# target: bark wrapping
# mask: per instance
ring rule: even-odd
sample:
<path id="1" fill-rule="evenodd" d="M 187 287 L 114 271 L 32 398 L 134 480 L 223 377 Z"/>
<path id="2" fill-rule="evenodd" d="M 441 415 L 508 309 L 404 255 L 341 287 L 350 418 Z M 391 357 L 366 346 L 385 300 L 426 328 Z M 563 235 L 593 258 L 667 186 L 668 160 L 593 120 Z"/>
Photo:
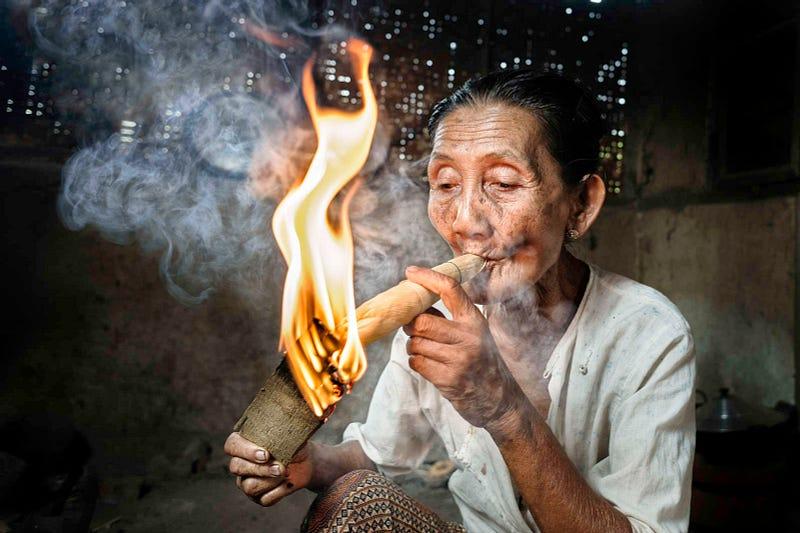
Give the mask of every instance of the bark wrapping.
<path id="1" fill-rule="evenodd" d="M 296 385 L 290 372 L 287 361 L 283 359 L 275 371 L 266 381 L 234 427 L 234 431 L 239 431 L 244 438 L 262 447 L 281 463 L 287 465 L 296 453 L 323 423 L 308 406 Z"/>

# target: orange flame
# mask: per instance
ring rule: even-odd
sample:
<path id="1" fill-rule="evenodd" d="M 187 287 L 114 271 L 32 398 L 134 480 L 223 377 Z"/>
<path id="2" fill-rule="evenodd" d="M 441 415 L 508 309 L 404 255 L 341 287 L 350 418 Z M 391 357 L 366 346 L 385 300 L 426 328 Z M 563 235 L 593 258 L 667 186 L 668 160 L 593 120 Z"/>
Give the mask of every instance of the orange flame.
<path id="1" fill-rule="evenodd" d="M 316 104 L 311 60 L 306 65 L 303 77 L 303 93 L 318 139 L 317 149 L 303 180 L 295 184 L 277 208 L 272 221 L 273 232 L 288 266 L 282 303 L 281 347 L 285 350 L 290 369 L 301 393 L 315 414 L 320 417 L 343 395 L 343 390 L 359 379 L 366 370 L 366 356 L 355 326 L 348 328 L 346 339 L 339 339 L 332 350 L 321 342 L 315 318 L 327 332 L 333 332 L 340 323 L 357 324 L 353 284 L 353 241 L 348 216 L 348 199 L 344 200 L 337 222 L 333 224 L 328 214 L 329 207 L 339 191 L 356 175 L 366 162 L 377 122 L 377 103 L 367 74 L 373 49 L 363 41 L 351 39 L 347 42 L 356 80 L 361 90 L 363 107 L 355 112 L 320 107 Z"/>

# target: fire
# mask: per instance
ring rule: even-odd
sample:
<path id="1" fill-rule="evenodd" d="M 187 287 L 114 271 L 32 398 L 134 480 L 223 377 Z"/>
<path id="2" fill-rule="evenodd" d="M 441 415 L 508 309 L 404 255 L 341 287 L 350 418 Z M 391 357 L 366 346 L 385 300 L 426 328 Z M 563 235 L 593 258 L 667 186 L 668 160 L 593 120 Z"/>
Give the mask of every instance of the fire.
<path id="1" fill-rule="evenodd" d="M 356 327 L 347 328 L 346 338 L 334 338 L 331 334 L 340 323 L 357 324 L 353 283 L 354 258 L 353 241 L 348 215 L 349 194 L 345 199 L 335 223 L 328 214 L 332 201 L 366 163 L 377 121 L 377 103 L 367 74 L 373 49 L 359 39 L 349 39 L 347 46 L 353 65 L 354 75 L 361 90 L 363 105 L 358 111 L 345 111 L 317 106 L 312 71 L 312 60 L 306 64 L 302 80 L 303 93 L 318 139 L 317 150 L 303 179 L 293 186 L 277 208 L 272 221 L 273 232 L 288 266 L 282 301 L 281 345 L 298 388 L 315 414 L 320 418 L 366 370 L 366 356 Z"/>

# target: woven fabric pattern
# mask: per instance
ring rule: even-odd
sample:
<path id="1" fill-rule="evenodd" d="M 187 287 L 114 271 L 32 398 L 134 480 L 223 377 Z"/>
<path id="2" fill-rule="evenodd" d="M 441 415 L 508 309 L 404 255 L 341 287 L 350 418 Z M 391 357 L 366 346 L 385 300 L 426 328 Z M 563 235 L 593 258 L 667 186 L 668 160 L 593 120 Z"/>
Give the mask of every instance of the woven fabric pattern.
<path id="1" fill-rule="evenodd" d="M 355 533 L 390 532 L 413 533 L 466 533 L 465 529 L 459 524 L 444 521 L 428 508 L 407 495 L 400 487 L 377 472 L 366 470 L 357 470 L 342 476 L 327 490 L 319 495 L 311 507 L 302 528 L 303 533 Z"/>

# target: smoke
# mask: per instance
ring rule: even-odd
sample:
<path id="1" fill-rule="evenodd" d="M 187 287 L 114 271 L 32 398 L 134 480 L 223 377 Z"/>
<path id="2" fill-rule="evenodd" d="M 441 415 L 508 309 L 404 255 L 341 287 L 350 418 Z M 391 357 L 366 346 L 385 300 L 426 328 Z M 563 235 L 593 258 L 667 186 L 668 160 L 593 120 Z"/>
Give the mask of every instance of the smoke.
<path id="1" fill-rule="evenodd" d="M 120 244 L 137 242 L 145 252 L 160 254 L 160 271 L 170 293 L 184 303 L 198 303 L 223 286 L 252 298 L 279 291 L 285 269 L 269 228 L 273 209 L 290 184 L 302 174 L 316 144 L 296 82 L 302 65 L 318 41 L 347 33 L 341 28 L 318 28 L 303 1 L 105 1 L 45 0 L 30 9 L 30 29 L 43 53 L 58 60 L 60 74 L 53 91 L 57 108 L 80 118 L 84 145 L 65 165 L 58 210 L 69 229 L 95 228 L 106 238 Z M 405 263 L 432 264 L 447 253 L 427 223 L 424 191 L 418 185 L 421 170 L 388 160 L 388 131 L 380 128 L 360 188 L 352 204 L 352 224 L 356 242 L 357 299 L 361 300 L 396 282 Z M 255 39 L 253 28 L 267 31 L 275 39 Z"/>

